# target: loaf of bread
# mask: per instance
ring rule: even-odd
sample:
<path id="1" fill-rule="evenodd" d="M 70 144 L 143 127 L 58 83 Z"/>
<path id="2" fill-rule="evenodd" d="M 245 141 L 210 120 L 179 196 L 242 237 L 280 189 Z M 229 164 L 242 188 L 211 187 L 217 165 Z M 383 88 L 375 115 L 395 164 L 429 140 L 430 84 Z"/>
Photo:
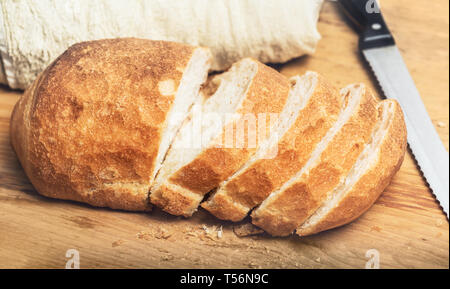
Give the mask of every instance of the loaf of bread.
<path id="1" fill-rule="evenodd" d="M 253 59 L 245 58 L 234 64 L 227 72 L 207 77 L 212 59 L 208 49 L 171 42 L 124 38 L 80 43 L 72 46 L 43 71 L 17 103 L 11 117 L 11 143 L 28 177 L 38 192 L 45 196 L 88 203 L 95 206 L 138 211 L 150 210 L 153 204 L 172 214 L 189 217 L 201 206 L 220 219 L 240 221 L 250 214 L 255 225 L 274 236 L 286 236 L 295 232 L 301 236 L 313 234 L 351 222 L 369 209 L 386 187 L 402 163 L 406 148 L 406 130 L 401 109 L 395 100 L 378 101 L 363 84 L 350 85 L 339 91 L 315 71 L 287 79 L 276 71 Z"/>

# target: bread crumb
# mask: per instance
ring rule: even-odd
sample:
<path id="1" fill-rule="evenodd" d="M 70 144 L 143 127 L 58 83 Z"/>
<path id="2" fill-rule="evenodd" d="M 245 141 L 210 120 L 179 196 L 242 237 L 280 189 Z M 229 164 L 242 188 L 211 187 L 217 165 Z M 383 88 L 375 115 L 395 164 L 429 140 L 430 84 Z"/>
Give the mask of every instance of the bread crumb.
<path id="1" fill-rule="evenodd" d="M 113 242 L 112 241 L 112 245 L 113 249 L 114 247 L 118 247 L 119 246 L 125 242 L 124 240 L 117 240 Z"/>
<path id="2" fill-rule="evenodd" d="M 141 231 L 137 233 L 136 237 L 139 239 L 148 241 L 152 239 L 152 237 L 151 233 L 150 233 L 146 231 Z"/>
<path id="3" fill-rule="evenodd" d="M 203 223 L 202 228 L 207 235 L 211 233 L 210 232 L 209 228 L 205 225 Z"/>
<path id="4" fill-rule="evenodd" d="M 203 229 L 204 233 L 201 237 L 205 237 L 211 240 L 215 241 L 218 239 L 222 238 L 223 233 L 222 230 L 222 226 L 219 227 L 215 226 L 210 227 L 210 228 L 205 225 L 202 225 L 201 228 Z"/>
<path id="5" fill-rule="evenodd" d="M 371 231 L 381 232 L 382 229 L 380 227 L 376 226 L 372 226 L 371 229 Z"/>
<path id="6" fill-rule="evenodd" d="M 199 237 L 198 236 L 196 233 L 192 232 L 187 232 L 186 235 L 195 237 Z"/>
<path id="7" fill-rule="evenodd" d="M 253 269 L 257 269 L 259 267 L 260 269 L 261 266 L 257 266 L 259 265 L 254 262 L 250 262 L 249 264 L 248 262 L 248 267 Z"/>
<path id="8" fill-rule="evenodd" d="M 237 225 L 233 226 L 233 231 L 238 237 L 242 237 L 251 236 L 263 233 L 264 231 L 250 223 L 244 223 L 246 224 Z"/>
<path id="9" fill-rule="evenodd" d="M 438 127 L 442 128 L 446 127 L 446 124 L 444 122 L 440 121 L 438 121 L 437 124 Z"/>
<path id="10" fill-rule="evenodd" d="M 315 261 L 319 263 L 321 262 L 321 258 L 319 256 Z"/>
<path id="11" fill-rule="evenodd" d="M 155 234 L 155 238 L 160 239 L 167 239 L 171 237 L 172 235 L 172 233 L 163 228 L 159 228 L 158 232 Z"/>

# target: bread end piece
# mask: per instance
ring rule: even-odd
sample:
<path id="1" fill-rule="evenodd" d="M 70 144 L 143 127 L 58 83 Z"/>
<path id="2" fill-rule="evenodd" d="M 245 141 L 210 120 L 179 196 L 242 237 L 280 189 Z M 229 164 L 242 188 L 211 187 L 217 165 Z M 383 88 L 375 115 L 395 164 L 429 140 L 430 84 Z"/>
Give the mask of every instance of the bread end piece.
<path id="1" fill-rule="evenodd" d="M 389 184 L 391 180 L 401 166 L 403 161 L 407 146 L 407 133 L 403 113 L 397 101 L 389 99 L 380 103 L 379 107 L 380 115 L 386 109 L 391 109 L 391 119 L 387 127 L 381 143 L 375 152 L 376 156 L 362 175 L 354 185 L 334 202 L 327 212 L 321 214 L 320 219 L 307 222 L 297 229 L 297 235 L 304 236 L 315 234 L 322 231 L 338 227 L 351 222 L 366 212 L 375 202 Z"/>
<path id="2" fill-rule="evenodd" d="M 95 206 L 135 211 L 146 211 L 152 209 L 148 199 L 148 193 L 155 162 L 168 114 L 187 66 L 197 48 L 179 43 L 130 38 L 120 38 L 84 42 L 73 45 L 52 63 L 36 80 L 16 104 L 11 117 L 10 132 L 12 145 L 26 174 L 37 191 L 45 196 L 82 202 Z"/>

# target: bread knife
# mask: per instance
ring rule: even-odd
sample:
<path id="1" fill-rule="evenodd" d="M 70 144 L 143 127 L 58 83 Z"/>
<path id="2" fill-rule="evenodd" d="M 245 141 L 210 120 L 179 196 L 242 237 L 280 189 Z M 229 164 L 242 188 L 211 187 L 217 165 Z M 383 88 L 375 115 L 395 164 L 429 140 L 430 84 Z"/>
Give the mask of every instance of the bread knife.
<path id="1" fill-rule="evenodd" d="M 408 144 L 425 178 L 447 217 L 449 212 L 449 155 L 435 129 L 422 101 L 420 95 L 397 47 L 394 39 L 382 16 L 379 5 L 376 0 L 338 0 L 345 13 L 355 25 L 360 33 L 359 46 L 360 51 L 372 69 L 386 97 L 396 99 L 404 111 L 406 126 L 408 134 Z"/>

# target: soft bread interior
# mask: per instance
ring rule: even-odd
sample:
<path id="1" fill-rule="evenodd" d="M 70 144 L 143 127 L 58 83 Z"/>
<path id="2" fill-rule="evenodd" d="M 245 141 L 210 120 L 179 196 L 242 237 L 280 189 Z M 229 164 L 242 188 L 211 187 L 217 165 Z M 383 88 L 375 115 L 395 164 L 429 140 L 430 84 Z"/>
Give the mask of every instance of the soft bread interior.
<path id="1" fill-rule="evenodd" d="M 206 80 L 210 66 L 210 58 L 211 56 L 209 50 L 202 48 L 197 48 L 194 52 L 184 72 L 180 83 L 175 93 L 175 89 L 173 81 L 169 79 L 161 82 L 158 85 L 158 89 L 162 95 L 170 95 L 176 93 L 173 104 L 166 120 L 166 128 L 163 133 L 156 160 L 155 168 L 151 177 L 151 181 L 153 180 L 160 169 L 165 156 L 178 131 L 184 120 L 187 116 L 190 108 L 200 97 L 199 92 L 201 86 Z"/>
<path id="2" fill-rule="evenodd" d="M 335 136 L 349 120 L 361 101 L 365 89 L 363 85 L 352 85 L 341 90 L 341 94 L 343 99 L 343 106 L 336 122 L 333 126 L 327 133 L 323 139 L 321 140 L 312 153 L 310 158 L 302 169 L 279 189 L 272 192 L 251 215 L 256 218 L 260 211 L 261 212 L 267 209 L 271 202 L 276 199 L 278 195 L 288 188 L 304 175 L 308 174 L 311 169 L 318 163 L 322 154 Z"/>
<path id="3" fill-rule="evenodd" d="M 218 194 L 226 194 L 226 191 L 223 189 L 226 185 L 229 182 L 240 175 L 244 172 L 257 161 L 262 158 L 268 157 L 273 149 L 277 146 L 278 142 L 285 134 L 295 122 L 299 115 L 301 110 L 303 110 L 313 93 L 318 81 L 318 74 L 314 72 L 307 72 L 305 75 L 292 77 L 290 80 L 292 86 L 290 90 L 288 98 L 284 107 L 279 116 L 277 125 L 271 129 L 269 138 L 265 139 L 260 145 L 256 153 L 235 173 L 229 178 L 221 184 L 219 188 L 212 194 L 208 201 L 208 205 L 214 206 L 214 197 Z M 234 205 L 241 210 L 247 212 L 251 209 L 239 202 L 233 201 Z"/>
<path id="4" fill-rule="evenodd" d="M 156 191 L 169 176 L 191 162 L 221 134 L 225 125 L 226 125 L 234 119 L 225 116 L 228 114 L 233 114 L 245 98 L 246 93 L 257 70 L 257 63 L 250 59 L 244 59 L 231 67 L 229 71 L 215 77 L 212 86 L 215 87 L 215 92 L 204 101 L 203 105 L 199 106 L 194 106 L 191 112 L 191 119 L 186 120 L 178 133 L 165 159 L 162 167 L 156 178 L 152 191 Z M 201 119 L 199 124 L 197 117 L 195 109 L 201 110 Z M 200 130 L 196 129 L 199 125 L 201 126 Z M 200 132 L 201 136 L 195 135 Z M 201 139 L 200 143 L 197 142 Z"/>
<path id="5" fill-rule="evenodd" d="M 335 209 L 342 199 L 350 192 L 352 188 L 371 166 L 376 162 L 379 157 L 378 150 L 379 152 L 380 147 L 388 132 L 388 128 L 393 119 L 394 111 L 394 106 L 392 102 L 385 101 L 381 103 L 383 107 L 381 118 L 377 123 L 372 133 L 370 142 L 366 144 L 362 152 L 346 178 L 329 194 L 327 199 L 317 211 L 312 215 L 300 226 L 299 230 L 305 230 L 315 226 L 319 222 L 332 210 Z"/>
<path id="6" fill-rule="evenodd" d="M 250 166 L 259 159 L 267 157 L 272 153 L 269 152 L 277 146 L 278 142 L 295 122 L 301 110 L 303 110 L 306 105 L 316 86 L 318 79 L 317 73 L 313 72 L 307 72 L 305 75 L 292 77 L 290 80 L 292 85 L 286 104 L 279 116 L 278 125 L 272 130 L 269 138 L 262 142 L 256 154 L 236 173 L 232 176 L 235 176 Z"/>

